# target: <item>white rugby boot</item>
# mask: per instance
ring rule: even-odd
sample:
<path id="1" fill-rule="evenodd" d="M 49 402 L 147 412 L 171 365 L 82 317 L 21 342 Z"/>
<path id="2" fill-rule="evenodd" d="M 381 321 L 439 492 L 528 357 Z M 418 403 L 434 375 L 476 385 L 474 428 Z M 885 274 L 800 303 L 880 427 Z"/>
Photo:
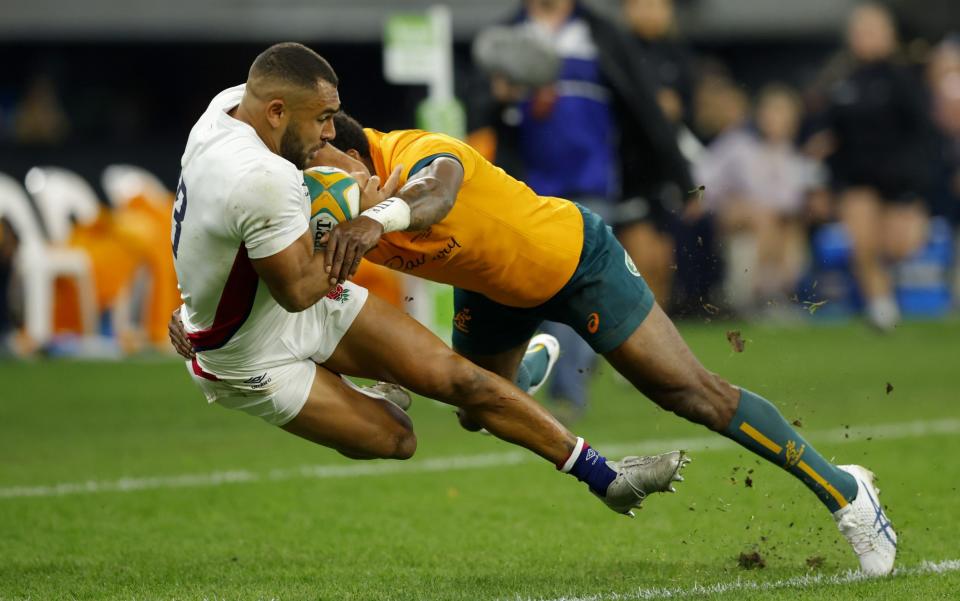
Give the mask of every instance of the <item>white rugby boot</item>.
<path id="1" fill-rule="evenodd" d="M 605 497 L 598 497 L 615 512 L 634 517 L 632 509 L 639 508 L 644 499 L 650 494 L 656 492 L 676 492 L 673 483 L 685 480 L 679 472 L 692 460 L 682 451 L 674 451 L 654 456 L 627 457 L 619 461 L 607 461 L 607 465 L 617 472 L 617 476 L 608 488 Z"/>
<path id="2" fill-rule="evenodd" d="M 526 392 L 531 395 L 535 394 L 546 382 L 551 372 L 559 357 L 560 351 L 560 345 L 558 340 L 553 335 L 542 333 L 536 335 L 530 340 L 525 354 L 538 350 L 537 346 L 543 346 L 546 350 L 548 358 L 548 363 L 543 377 L 537 382 L 530 385 Z"/>
<path id="3" fill-rule="evenodd" d="M 399 385 L 387 382 L 379 382 L 369 386 L 360 387 L 352 386 L 365 395 L 383 399 L 394 404 L 406 413 L 412 404 L 412 397 L 408 391 Z M 344 379 L 349 383 L 351 381 Z"/>
<path id="4" fill-rule="evenodd" d="M 858 557 L 861 569 L 865 573 L 872 576 L 888 575 L 893 569 L 897 548 L 897 536 L 879 501 L 879 492 L 874 483 L 875 475 L 860 465 L 844 465 L 837 468 L 848 473 L 856 479 L 858 487 L 857 497 L 846 506 L 832 513 L 840 531 L 850 543 Z"/>

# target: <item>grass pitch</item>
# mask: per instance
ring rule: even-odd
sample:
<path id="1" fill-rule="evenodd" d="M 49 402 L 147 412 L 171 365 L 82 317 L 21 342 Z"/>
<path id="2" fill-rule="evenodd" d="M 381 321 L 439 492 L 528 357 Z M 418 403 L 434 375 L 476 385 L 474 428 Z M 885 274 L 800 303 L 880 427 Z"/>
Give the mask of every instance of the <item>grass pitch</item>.
<path id="1" fill-rule="evenodd" d="M 955 599 L 960 580 L 960 560 L 957 489 L 960 484 L 960 414 L 955 383 L 960 324 L 907 324 L 888 337 L 876 336 L 857 325 L 793 329 L 742 326 L 746 352 L 734 354 L 724 334 L 731 326 L 687 325 L 681 330 L 707 367 L 771 399 L 825 455 L 866 465 L 879 475 L 883 500 L 900 535 L 899 576 L 863 582 L 847 574 L 857 563 L 824 509 L 798 481 L 723 439 L 660 410 L 599 367 L 590 412 L 574 429 L 607 455 L 664 450 L 683 444 L 694 457 L 678 494 L 650 497 L 635 521 L 611 513 L 573 479 L 556 473 L 551 465 L 499 441 L 460 430 L 450 409 L 419 399 L 411 411 L 420 438 L 417 456 L 408 462 L 352 462 L 239 413 L 207 405 L 176 361 L 7 363 L 0 370 L 0 599 L 282 599 L 618 600 L 675 597 L 731 599 Z M 738 564 L 740 553 L 758 553 L 766 567 L 747 569 Z"/>

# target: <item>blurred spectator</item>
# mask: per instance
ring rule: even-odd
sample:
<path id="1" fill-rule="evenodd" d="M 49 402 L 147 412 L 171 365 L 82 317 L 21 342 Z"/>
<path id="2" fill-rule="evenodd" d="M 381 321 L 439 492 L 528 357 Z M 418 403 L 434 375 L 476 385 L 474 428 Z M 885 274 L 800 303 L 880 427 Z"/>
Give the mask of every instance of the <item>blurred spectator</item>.
<path id="1" fill-rule="evenodd" d="M 934 211 L 948 218 L 956 231 L 960 224 L 960 36 L 947 37 L 935 50 L 927 68 L 927 78 L 933 98 L 934 120 L 941 135 L 933 202 Z M 960 262 L 954 261 L 953 292 L 955 305 L 960 305 Z M 955 256 L 960 256 L 960 236 L 956 236 Z"/>
<path id="2" fill-rule="evenodd" d="M 897 59 L 898 42 L 892 15 L 881 5 L 865 4 L 855 9 L 849 19 L 846 38 L 848 53 L 840 63 L 846 67 L 836 71 L 835 82 L 828 89 L 822 121 L 823 131 L 812 137 L 808 146 L 818 155 L 828 157 L 833 187 L 839 199 L 839 213 L 853 244 L 853 271 L 865 300 L 867 319 L 881 331 L 891 330 L 900 320 L 900 312 L 893 294 L 893 283 L 885 261 L 904 259 L 917 250 L 926 239 L 928 211 L 924 201 L 930 186 L 930 151 L 934 143 L 928 108 L 919 83 Z"/>
<path id="3" fill-rule="evenodd" d="M 938 212 L 950 218 L 955 223 L 960 223 L 960 37 L 946 38 L 935 50 L 927 68 L 927 80 L 931 89 L 934 111 L 934 121 L 940 133 L 941 138 L 940 151 L 940 169 L 938 174 L 935 207 Z"/>
<path id="4" fill-rule="evenodd" d="M 801 154 L 795 144 L 802 107 L 799 97 L 793 89 L 773 83 L 759 93 L 754 116 L 754 127 L 740 127 L 718 136 L 697 165 L 697 175 L 708 191 L 706 206 L 715 213 L 726 242 L 728 269 L 726 299 L 738 313 L 747 315 L 780 310 L 793 292 L 800 277 L 805 257 L 802 217 L 806 195 L 817 183 L 818 169 L 815 163 Z"/>
<path id="5" fill-rule="evenodd" d="M 626 22 L 642 50 L 642 56 L 657 84 L 657 98 L 661 108 L 669 120 L 674 123 L 691 123 L 695 77 L 690 53 L 687 47 L 677 36 L 673 0 L 623 0 L 623 10 Z"/>
<path id="6" fill-rule="evenodd" d="M 693 125 L 698 135 L 706 141 L 712 140 L 723 133 L 744 125 L 749 116 L 749 100 L 747 95 L 740 87 L 736 85 L 724 68 L 716 62 L 707 62 L 708 68 L 704 70 L 694 92 Z"/>
<path id="7" fill-rule="evenodd" d="M 471 95 L 471 143 L 494 154 L 495 161 L 541 194 L 571 199 L 589 207 L 617 228 L 648 219 L 656 212 L 682 208 L 685 192 L 694 188 L 688 166 L 677 145 L 676 132 L 660 110 L 655 96 L 657 87 L 628 34 L 575 0 L 527 0 L 510 25 L 513 35 L 502 27 L 482 32 L 474 45 L 477 62 L 492 78 L 486 89 Z M 571 401 L 577 411 L 586 403 L 585 375 L 594 359 L 592 351 L 572 330 L 554 331 L 564 349 L 551 386 L 552 395 Z M 550 79 L 543 66 L 550 61 L 536 40 L 559 57 L 558 74 Z M 651 253 L 631 253 L 645 277 L 649 274 L 643 262 Z M 526 73 L 517 73 L 520 65 L 529 65 Z M 654 289 L 662 302 L 665 291 Z"/>
<path id="8" fill-rule="evenodd" d="M 70 129 L 69 122 L 58 97 L 55 83 L 50 77 L 39 75 L 30 80 L 24 95 L 19 102 L 14 115 L 14 134 L 17 142 L 27 145 L 58 145 L 65 139 Z"/>
<path id="9" fill-rule="evenodd" d="M 694 85 L 695 81 L 689 51 L 676 34 L 673 0 L 623 0 L 622 5 L 623 14 L 637 48 L 637 52 L 650 76 L 660 108 L 671 125 L 679 146 L 689 159 L 703 148 L 686 126 L 690 121 Z M 622 224 L 618 231 L 619 238 L 647 280 L 659 302 L 666 307 L 670 304 L 674 271 L 678 266 L 674 251 L 675 235 L 685 239 L 685 224 L 674 216 L 680 207 L 671 198 L 670 185 L 655 171 L 641 170 L 638 174 L 638 195 L 653 202 L 645 218 Z M 657 161 L 650 153 L 657 150 L 650 146 L 638 146 L 626 151 L 635 153 L 627 159 L 633 164 L 644 165 Z M 694 263 L 678 275 L 682 278 L 703 267 Z M 684 289 L 692 287 L 688 284 L 680 286 Z"/>

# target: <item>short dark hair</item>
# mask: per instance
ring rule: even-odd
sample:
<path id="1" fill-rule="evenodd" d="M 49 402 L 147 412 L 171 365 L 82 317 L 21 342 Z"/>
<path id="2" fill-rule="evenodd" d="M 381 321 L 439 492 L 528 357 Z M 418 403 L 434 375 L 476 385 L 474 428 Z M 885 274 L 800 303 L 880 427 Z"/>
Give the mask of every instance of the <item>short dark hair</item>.
<path id="1" fill-rule="evenodd" d="M 304 45 L 292 42 L 274 44 L 256 57 L 249 70 L 248 81 L 260 78 L 276 79 L 303 89 L 312 89 L 316 88 L 318 80 L 326 81 L 334 86 L 338 86 L 338 77 L 329 63 L 317 53 Z"/>
<path id="2" fill-rule="evenodd" d="M 371 160 L 369 141 L 364 132 L 363 127 L 358 121 L 345 112 L 341 111 L 334 116 L 334 124 L 336 131 L 336 137 L 329 142 L 336 148 L 344 152 L 350 149 L 356 150 L 363 159 Z"/>

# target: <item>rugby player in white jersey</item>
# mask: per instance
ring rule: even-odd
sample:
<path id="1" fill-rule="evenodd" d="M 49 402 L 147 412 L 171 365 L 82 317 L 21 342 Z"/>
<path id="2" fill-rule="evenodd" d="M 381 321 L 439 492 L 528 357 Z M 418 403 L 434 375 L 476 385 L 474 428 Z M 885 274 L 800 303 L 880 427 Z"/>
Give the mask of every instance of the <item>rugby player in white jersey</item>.
<path id="1" fill-rule="evenodd" d="M 335 72 L 323 58 L 303 45 L 289 43 L 272 46 L 254 60 L 246 84 L 219 93 L 191 131 L 183 157 L 172 226 L 172 247 L 183 303 L 180 316 L 195 353 L 187 368 L 208 401 L 255 415 L 294 434 L 356 458 L 408 458 L 415 452 L 416 440 L 409 417 L 386 399 L 362 393 L 337 374 L 345 374 L 395 383 L 417 393 L 454 405 L 495 436 L 525 447 L 589 485 L 590 490 L 617 512 L 628 513 L 650 493 L 669 490 L 685 460 L 680 452 L 613 463 L 570 433 L 533 399 L 506 380 L 465 360 L 408 316 L 354 284 L 331 278 L 308 230 L 308 202 L 301 171 L 335 134 L 332 117 L 341 109 Z M 426 175 L 355 219 L 377 221 L 376 238 L 384 232 L 416 229 L 439 195 L 453 201 L 462 180 L 462 168 L 454 160 L 438 164 L 445 177 Z M 390 181 L 379 194 L 393 193 Z"/>

